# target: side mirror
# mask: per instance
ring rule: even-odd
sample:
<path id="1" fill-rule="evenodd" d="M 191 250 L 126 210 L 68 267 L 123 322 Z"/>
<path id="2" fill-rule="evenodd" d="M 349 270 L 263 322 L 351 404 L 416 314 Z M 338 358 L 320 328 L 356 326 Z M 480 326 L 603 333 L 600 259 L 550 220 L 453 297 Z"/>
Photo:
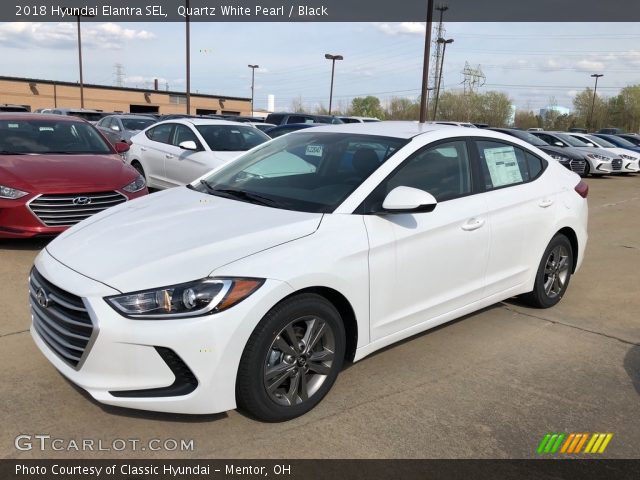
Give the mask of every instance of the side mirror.
<path id="1" fill-rule="evenodd" d="M 187 140 L 180 143 L 179 146 L 180 148 L 185 150 L 196 151 L 198 148 L 195 141 L 191 140 Z"/>
<path id="2" fill-rule="evenodd" d="M 560 147 L 564 147 L 564 144 L 563 143 L 559 141 L 555 141 L 554 143 L 553 141 L 553 145 Z"/>
<path id="3" fill-rule="evenodd" d="M 128 151 L 129 151 L 130 147 L 128 143 L 124 142 L 116 142 L 114 146 L 115 149 L 118 154 L 122 154 Z"/>
<path id="4" fill-rule="evenodd" d="M 419 189 L 403 186 L 395 188 L 387 194 L 382 206 L 384 212 L 393 213 L 419 213 L 430 212 L 434 210 L 437 204 L 437 200 L 428 192 Z"/>
<path id="5" fill-rule="evenodd" d="M 111 128 L 113 131 L 120 131 L 120 130 L 119 126 L 115 125 L 112 125 Z"/>

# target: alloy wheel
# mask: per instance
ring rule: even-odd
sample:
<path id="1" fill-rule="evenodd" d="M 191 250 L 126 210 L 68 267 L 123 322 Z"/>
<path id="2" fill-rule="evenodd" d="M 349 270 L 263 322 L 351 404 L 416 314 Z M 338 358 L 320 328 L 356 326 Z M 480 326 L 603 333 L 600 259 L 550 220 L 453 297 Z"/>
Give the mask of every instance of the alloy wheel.
<path id="1" fill-rule="evenodd" d="M 569 276 L 569 264 L 568 259 L 569 253 L 567 249 L 564 245 L 559 245 L 552 249 L 547 258 L 544 271 L 544 290 L 546 295 L 550 298 L 554 298 L 561 294 Z"/>

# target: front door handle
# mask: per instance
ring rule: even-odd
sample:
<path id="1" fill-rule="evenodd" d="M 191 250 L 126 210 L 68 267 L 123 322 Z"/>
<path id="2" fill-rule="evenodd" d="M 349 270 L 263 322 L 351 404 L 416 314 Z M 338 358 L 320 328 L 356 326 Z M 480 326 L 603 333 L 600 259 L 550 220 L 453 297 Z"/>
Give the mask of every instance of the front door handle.
<path id="1" fill-rule="evenodd" d="M 540 201 L 538 205 L 542 208 L 547 208 L 554 204 L 554 200 L 552 199 L 542 199 L 544 200 Z"/>
<path id="2" fill-rule="evenodd" d="M 480 228 L 485 224 L 485 220 L 480 218 L 472 218 L 466 222 L 461 228 L 465 231 L 471 231 L 476 230 Z"/>

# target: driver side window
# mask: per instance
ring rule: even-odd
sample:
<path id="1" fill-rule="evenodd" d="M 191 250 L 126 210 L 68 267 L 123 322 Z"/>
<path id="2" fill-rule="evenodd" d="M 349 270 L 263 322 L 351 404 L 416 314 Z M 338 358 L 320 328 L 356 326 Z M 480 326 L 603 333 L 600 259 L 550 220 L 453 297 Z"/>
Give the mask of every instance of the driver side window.
<path id="1" fill-rule="evenodd" d="M 395 188 L 401 186 L 411 187 L 425 191 L 434 196 L 439 203 L 472 194 L 472 175 L 469 157 L 465 140 L 458 140 L 425 147 L 412 155 L 394 172 L 381 183 L 367 202 L 367 211 L 377 211 L 381 206 L 387 194 Z"/>

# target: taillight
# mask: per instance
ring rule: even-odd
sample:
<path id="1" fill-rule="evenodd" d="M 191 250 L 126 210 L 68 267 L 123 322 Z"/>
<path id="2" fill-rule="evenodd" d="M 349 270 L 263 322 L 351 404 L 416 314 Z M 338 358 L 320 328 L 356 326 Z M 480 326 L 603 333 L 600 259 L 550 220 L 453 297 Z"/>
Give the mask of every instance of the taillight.
<path id="1" fill-rule="evenodd" d="M 575 187 L 574 189 L 581 197 L 586 198 L 587 198 L 589 190 L 589 186 L 586 182 L 581 180 Z"/>

